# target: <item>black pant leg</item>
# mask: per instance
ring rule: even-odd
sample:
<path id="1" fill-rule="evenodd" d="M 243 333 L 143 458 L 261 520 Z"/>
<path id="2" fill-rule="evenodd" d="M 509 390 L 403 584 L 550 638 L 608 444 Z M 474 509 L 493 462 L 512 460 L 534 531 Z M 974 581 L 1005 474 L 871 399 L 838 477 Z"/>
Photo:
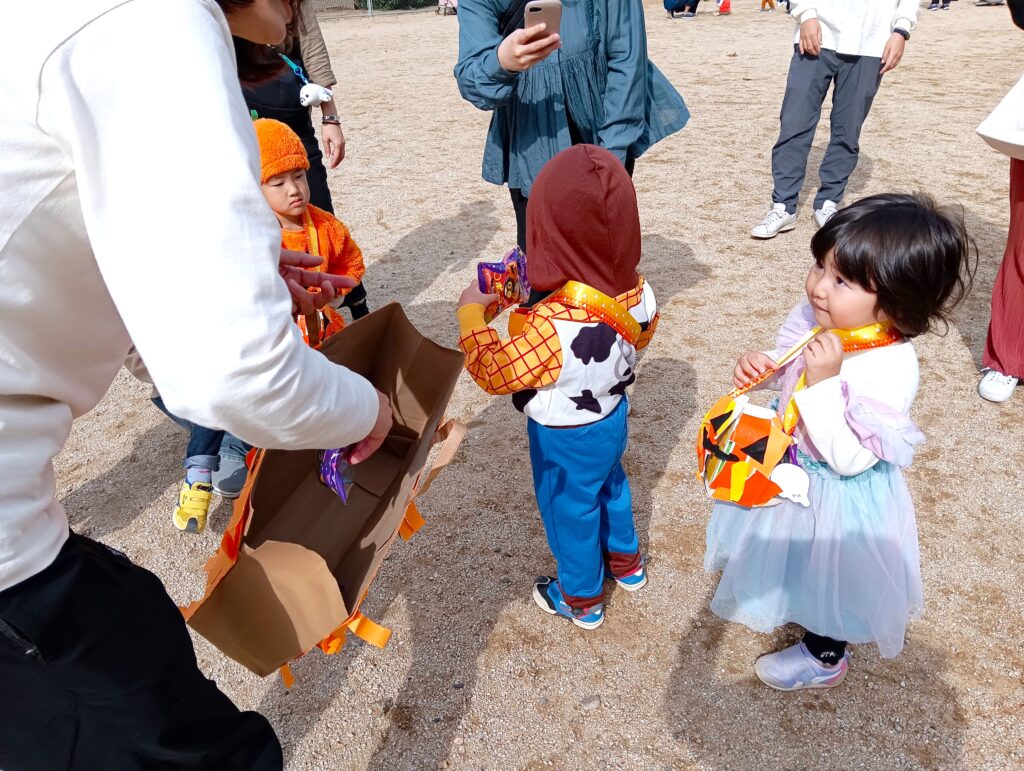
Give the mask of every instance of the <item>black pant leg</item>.
<path id="1" fill-rule="evenodd" d="M 10 771 L 57 768 L 110 769 L 281 769 L 281 748 L 268 722 L 255 712 L 242 712 L 200 672 L 183 618 L 155 575 L 95 541 L 71 533 L 54 563 L 38 574 L 0 594 L 0 753 L 0 768 Z"/>
<path id="2" fill-rule="evenodd" d="M 343 299 L 342 306 L 348 308 L 354 321 L 364 317 L 369 314 L 367 302 L 367 294 L 362 282 L 351 290 Z"/>
<path id="3" fill-rule="evenodd" d="M 310 122 L 307 115 L 307 124 L 302 132 L 297 131 L 306 150 L 310 165 L 307 171 L 307 180 L 310 190 L 310 203 L 315 206 L 334 215 L 334 209 L 328 182 L 327 171 L 323 161 L 323 155 Z"/>
<path id="4" fill-rule="evenodd" d="M 509 188 L 516 219 L 517 233 L 517 243 L 522 251 L 526 253 L 527 227 L 526 213 L 528 198 L 522 192 L 521 188 Z"/>

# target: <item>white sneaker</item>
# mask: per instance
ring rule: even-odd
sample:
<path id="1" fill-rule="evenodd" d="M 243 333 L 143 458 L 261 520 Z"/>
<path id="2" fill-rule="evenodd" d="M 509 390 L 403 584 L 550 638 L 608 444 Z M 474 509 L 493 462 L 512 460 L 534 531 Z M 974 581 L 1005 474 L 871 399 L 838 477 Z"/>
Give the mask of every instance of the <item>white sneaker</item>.
<path id="1" fill-rule="evenodd" d="M 755 663 L 755 671 L 759 679 L 771 688 L 783 691 L 793 691 L 807 689 L 821 689 L 832 688 L 842 684 L 848 671 L 849 652 L 845 653 L 839 663 L 833 666 L 825 666 L 807 650 L 804 644 L 801 642 L 780 651 L 759 657 Z"/>
<path id="2" fill-rule="evenodd" d="M 985 374 L 979 383 L 978 390 L 979 395 L 989 401 L 998 403 L 1007 401 L 1012 396 L 1013 392 L 1019 381 L 1017 377 L 1012 376 L 990 369 Z"/>
<path id="3" fill-rule="evenodd" d="M 796 227 L 796 215 L 787 213 L 785 204 L 775 203 L 763 220 L 751 229 L 751 236 L 760 239 L 768 239 L 773 238 L 780 233 L 790 231 Z"/>
<path id="4" fill-rule="evenodd" d="M 838 209 L 837 204 L 830 200 L 826 200 L 820 209 L 814 210 L 813 216 L 816 223 L 819 227 L 823 227 L 836 213 Z"/>

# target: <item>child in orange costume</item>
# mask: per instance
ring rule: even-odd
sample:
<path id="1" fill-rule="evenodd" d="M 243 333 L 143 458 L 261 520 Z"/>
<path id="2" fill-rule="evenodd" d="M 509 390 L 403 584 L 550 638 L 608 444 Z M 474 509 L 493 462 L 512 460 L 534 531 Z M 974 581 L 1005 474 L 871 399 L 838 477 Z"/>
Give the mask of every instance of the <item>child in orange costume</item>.
<path id="1" fill-rule="evenodd" d="M 309 204 L 310 193 L 305 174 L 309 164 L 306 152 L 297 134 L 285 124 L 276 120 L 260 119 L 254 122 L 260 150 L 262 190 L 280 224 L 283 248 L 324 257 L 324 262 L 314 270 L 361 279 L 365 271 L 362 254 L 345 225 L 326 212 Z M 205 528 L 212 494 L 215 490 L 224 497 L 237 497 L 244 479 L 244 465 L 240 462 L 250 447 L 246 443 L 221 431 L 188 424 L 191 435 L 184 463 L 186 474 L 173 515 L 173 522 L 179 530 L 197 533 Z M 318 317 L 320 332 L 310 341 L 304 316 L 297 320 L 307 342 L 315 346 L 344 327 L 344 320 L 337 309 L 348 290 L 337 289 L 337 300 L 323 309 Z M 221 458 L 238 459 L 232 474 L 225 474 Z M 215 489 L 213 476 L 219 472 L 220 480 Z M 166 412 L 160 400 L 156 405 Z"/>
<path id="2" fill-rule="evenodd" d="M 653 290 L 637 272 L 641 251 L 641 237 L 635 190 L 623 165 L 610 151 L 591 145 L 576 145 L 551 159 L 537 176 L 527 207 L 527 276 L 534 290 L 547 294 L 536 306 L 510 317 L 510 338 L 504 341 L 484 322 L 484 308 L 493 297 L 470 285 L 459 300 L 460 346 L 467 355 L 466 369 L 482 389 L 494 395 L 512 394 L 513 404 L 529 418 L 527 425 L 536 500 L 557 566 L 557 577 L 542 577 L 534 585 L 533 596 L 540 609 L 569 619 L 580 628 L 594 629 L 604 621 L 604 581 L 610 579 L 630 593 L 645 586 L 647 578 L 635 528 L 629 483 L 621 463 L 627 440 L 628 387 L 634 382 L 637 351 L 647 345 L 659 322 Z"/>
<path id="3" fill-rule="evenodd" d="M 361 280 L 365 270 L 362 254 L 345 225 L 329 213 L 310 204 L 310 194 L 306 174 L 309 164 L 305 149 L 296 133 L 283 122 L 269 119 L 258 119 L 254 122 L 260 150 L 262 190 L 281 226 L 283 248 L 323 257 L 324 261 L 316 270 Z M 347 290 L 338 290 L 338 299 L 321 311 L 319 337 L 310 341 L 304 316 L 297 319 L 306 341 L 315 346 L 346 326 L 338 309 Z"/>

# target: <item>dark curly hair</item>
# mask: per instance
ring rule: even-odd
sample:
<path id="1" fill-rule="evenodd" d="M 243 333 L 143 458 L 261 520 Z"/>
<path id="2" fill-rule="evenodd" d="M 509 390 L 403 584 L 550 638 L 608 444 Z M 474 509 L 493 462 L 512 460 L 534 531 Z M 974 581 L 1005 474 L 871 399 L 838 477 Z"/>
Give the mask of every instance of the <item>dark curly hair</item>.
<path id="1" fill-rule="evenodd" d="M 819 266 L 832 251 L 835 268 L 842 276 L 877 295 L 877 307 L 909 338 L 934 329 L 938 321 L 947 329 L 952 310 L 970 292 L 977 262 L 977 250 L 965 227 L 962 212 L 938 207 L 928 195 L 889 193 L 864 198 L 840 210 L 812 237 L 811 250 Z"/>

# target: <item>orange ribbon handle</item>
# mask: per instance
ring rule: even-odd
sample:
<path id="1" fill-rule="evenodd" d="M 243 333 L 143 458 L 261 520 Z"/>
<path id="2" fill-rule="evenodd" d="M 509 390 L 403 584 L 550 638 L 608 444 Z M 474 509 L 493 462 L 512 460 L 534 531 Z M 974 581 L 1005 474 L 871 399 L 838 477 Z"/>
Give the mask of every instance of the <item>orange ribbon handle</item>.
<path id="1" fill-rule="evenodd" d="M 295 678 L 288 664 L 284 664 L 278 669 L 282 680 L 282 682 L 286 689 L 290 689 L 295 683 Z"/>
<path id="2" fill-rule="evenodd" d="M 379 648 L 385 647 L 392 634 L 391 630 L 376 623 L 364 616 L 361 612 L 357 611 L 347 625 L 347 629 L 364 641 Z"/>
<path id="3" fill-rule="evenodd" d="M 410 540 L 414 534 L 420 530 L 425 524 L 425 520 L 419 511 L 414 501 L 410 501 L 405 513 L 404 519 L 399 528 L 399 534 L 404 541 Z"/>

